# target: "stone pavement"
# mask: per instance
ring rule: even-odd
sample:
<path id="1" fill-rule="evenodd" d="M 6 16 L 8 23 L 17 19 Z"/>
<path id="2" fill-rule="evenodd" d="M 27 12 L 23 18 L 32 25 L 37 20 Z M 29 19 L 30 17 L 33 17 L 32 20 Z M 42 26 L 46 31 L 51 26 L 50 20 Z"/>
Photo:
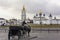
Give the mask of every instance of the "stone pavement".
<path id="1" fill-rule="evenodd" d="M 30 37 L 25 36 L 27 37 L 24 38 L 22 36 L 20 40 L 60 40 L 60 32 L 52 31 L 49 32 L 45 31 L 33 31 L 30 33 Z M 0 31 L 0 40 L 8 40 L 8 32 Z M 14 40 L 17 40 L 17 37 L 15 37 Z"/>

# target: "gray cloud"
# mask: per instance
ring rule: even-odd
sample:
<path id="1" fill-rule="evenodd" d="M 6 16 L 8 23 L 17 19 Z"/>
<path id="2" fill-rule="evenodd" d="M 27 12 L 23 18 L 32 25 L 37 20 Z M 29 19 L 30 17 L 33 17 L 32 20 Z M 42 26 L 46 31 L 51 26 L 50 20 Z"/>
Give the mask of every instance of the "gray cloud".
<path id="1" fill-rule="evenodd" d="M 25 5 L 26 9 L 27 12 L 30 13 L 39 13 L 37 12 L 41 9 L 43 12 L 44 13 L 47 15 L 51 14 L 50 13 L 54 15 L 60 15 L 60 5 L 58 6 L 57 4 L 51 3 L 51 0 L 0 0 L 0 7 L 4 7 L 2 8 L 8 10 L 14 14 L 19 14 L 21 11 L 23 5 Z M 54 1 L 56 0 L 54 0 L 52 0 Z M 57 0 L 58 1 L 60 0 Z M 11 8 L 13 9 L 10 9 Z"/>

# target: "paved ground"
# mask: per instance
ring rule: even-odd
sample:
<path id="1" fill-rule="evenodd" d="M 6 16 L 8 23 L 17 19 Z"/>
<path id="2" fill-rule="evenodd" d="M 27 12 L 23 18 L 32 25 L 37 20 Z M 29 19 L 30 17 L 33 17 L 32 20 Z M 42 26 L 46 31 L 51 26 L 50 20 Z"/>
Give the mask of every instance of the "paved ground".
<path id="1" fill-rule="evenodd" d="M 30 37 L 28 37 L 26 36 L 25 38 L 21 37 L 21 40 L 60 40 L 60 32 L 53 31 L 47 32 L 49 31 L 32 31 L 30 35 Z M 0 33 L 0 40 L 8 40 L 8 31 L 6 32 L 3 30 L 1 30 Z M 17 37 L 15 37 L 14 40 L 17 40 Z"/>

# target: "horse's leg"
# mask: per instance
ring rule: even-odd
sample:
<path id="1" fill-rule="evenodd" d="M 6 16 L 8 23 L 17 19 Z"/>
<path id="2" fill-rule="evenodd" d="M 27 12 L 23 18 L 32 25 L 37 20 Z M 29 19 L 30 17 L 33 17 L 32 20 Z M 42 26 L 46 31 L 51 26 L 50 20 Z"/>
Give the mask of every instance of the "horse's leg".
<path id="1" fill-rule="evenodd" d="M 26 33 L 24 29 L 23 34 L 23 38 L 25 38 L 25 35 Z"/>
<path id="2" fill-rule="evenodd" d="M 28 32 L 28 36 L 29 38 L 30 34 L 31 29 L 29 29 Z"/>
<path id="3" fill-rule="evenodd" d="M 30 36 L 30 32 L 28 32 L 28 38 Z"/>
<path id="4" fill-rule="evenodd" d="M 22 30 L 18 31 L 18 40 L 20 40 L 21 35 L 21 31 Z"/>
<path id="5" fill-rule="evenodd" d="M 20 40 L 20 35 L 18 35 L 18 40 Z"/>
<path id="6" fill-rule="evenodd" d="M 10 40 L 10 36 L 8 36 L 8 40 Z"/>
<path id="7" fill-rule="evenodd" d="M 8 33 L 8 40 L 10 40 L 10 33 Z"/>

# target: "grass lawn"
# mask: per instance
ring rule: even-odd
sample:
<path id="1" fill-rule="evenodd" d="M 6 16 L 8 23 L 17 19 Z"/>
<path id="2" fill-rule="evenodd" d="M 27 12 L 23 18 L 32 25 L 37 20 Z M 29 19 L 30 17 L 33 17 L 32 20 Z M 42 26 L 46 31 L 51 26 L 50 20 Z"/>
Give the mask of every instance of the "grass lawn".
<path id="1" fill-rule="evenodd" d="M 60 24 L 56 25 L 58 24 L 47 25 L 48 24 L 41 24 L 43 25 L 37 24 L 28 24 L 33 28 L 60 28 Z"/>
<path id="2" fill-rule="evenodd" d="M 48 24 L 41 24 L 43 25 L 37 24 L 30 24 L 32 23 L 28 24 L 29 25 L 33 28 L 60 28 L 60 24 L 56 25 L 58 24 L 46 25 Z M 10 26 L 8 26 L 0 26 L 0 28 L 6 28 Z"/>

